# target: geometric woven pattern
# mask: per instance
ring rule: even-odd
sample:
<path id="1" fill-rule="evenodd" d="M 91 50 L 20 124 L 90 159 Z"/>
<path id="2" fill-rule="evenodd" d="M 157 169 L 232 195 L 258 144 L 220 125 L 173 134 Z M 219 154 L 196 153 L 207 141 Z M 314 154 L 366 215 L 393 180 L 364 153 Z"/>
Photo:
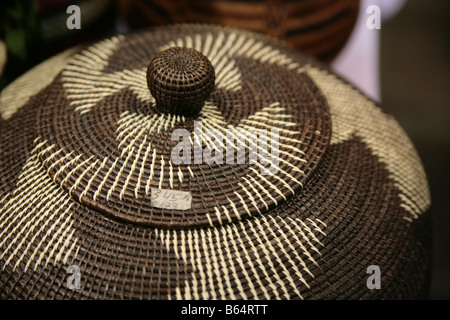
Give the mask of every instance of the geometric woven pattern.
<path id="1" fill-rule="evenodd" d="M 330 138 L 330 125 L 327 105 L 307 76 L 295 72 L 299 65 L 275 48 L 247 34 L 224 30 L 205 32 L 191 32 L 181 37 L 177 29 L 162 29 L 158 39 L 144 37 L 116 37 L 103 41 L 76 54 L 62 73 L 62 83 L 55 81 L 51 97 L 54 102 L 42 104 L 37 133 L 43 143 L 39 151 L 47 171 L 54 181 L 74 197 L 83 203 L 125 221 L 146 225 L 176 228 L 191 226 L 219 225 L 267 211 L 298 192 L 320 159 Z M 146 67 L 155 54 L 174 46 L 197 49 L 209 59 L 216 72 L 216 87 L 197 118 L 186 118 L 182 115 L 158 112 L 154 99 L 147 88 Z M 204 150 L 215 143 L 224 159 L 227 147 L 236 154 L 234 162 L 195 163 L 193 151 L 190 164 L 172 164 L 172 150 L 178 142 L 171 140 L 172 131 L 181 128 L 188 130 L 192 144 Z M 151 189 L 188 190 L 192 196 L 192 207 L 182 211 L 157 208 L 150 203 Z M 237 163 L 239 145 L 245 145 L 247 160 L 252 149 L 256 150 L 255 164 Z M 278 142 L 277 175 L 265 175 L 263 171 L 270 166 L 273 158 L 269 148 Z M 267 155 L 258 142 L 259 130 L 267 132 Z M 212 137 L 194 130 L 195 122 L 201 123 L 202 131 L 212 131 Z M 134 54 L 131 65 L 124 58 Z M 277 140 L 271 133 L 272 128 L 278 131 Z M 62 107 L 68 112 L 58 113 Z M 248 194 L 250 201 L 242 199 Z"/>
<path id="2" fill-rule="evenodd" d="M 406 299 L 426 297 L 430 270 L 430 197 L 425 173 L 414 147 L 395 120 L 369 99 L 315 61 L 275 40 L 241 30 L 202 25 L 180 25 L 159 28 L 128 36 L 117 36 L 59 57 L 46 85 L 40 86 L 32 75 L 6 88 L 0 99 L 14 104 L 0 105 L 0 297 L 16 299 L 52 298 L 67 299 Z M 160 51 L 173 46 L 192 48 L 207 56 L 215 70 L 215 88 L 196 118 L 160 112 L 146 85 L 146 65 Z M 262 175 L 261 162 L 236 164 L 195 162 L 179 165 L 172 163 L 169 150 L 177 144 L 170 138 L 173 130 L 183 128 L 195 133 L 195 121 L 199 121 L 204 129 L 218 129 L 210 136 L 191 135 L 192 142 L 208 150 L 214 138 L 226 145 L 226 129 L 275 128 L 279 131 L 279 170 L 273 175 Z M 186 191 L 193 197 L 190 209 L 161 208 L 154 206 L 152 195 L 155 190 Z M 375 264 L 381 268 L 381 290 L 368 290 L 366 268 Z M 67 285 L 69 265 L 80 269 L 80 286 L 74 289 Z M 30 89 L 27 101 L 14 101 L 14 92 L 21 92 L 25 82 Z"/>
<path id="3" fill-rule="evenodd" d="M 408 213 L 403 217 L 409 222 L 428 209 L 430 202 L 430 194 L 424 170 L 418 155 L 405 133 L 392 116 L 386 114 L 380 109 L 355 89 L 350 89 L 335 76 L 324 71 L 306 66 L 305 69 L 318 85 L 326 97 L 329 104 L 333 123 L 333 129 L 332 144 L 342 143 L 356 135 L 362 140 L 379 160 L 386 165 L 390 177 L 400 191 L 399 197 L 401 201 L 401 207 Z"/>

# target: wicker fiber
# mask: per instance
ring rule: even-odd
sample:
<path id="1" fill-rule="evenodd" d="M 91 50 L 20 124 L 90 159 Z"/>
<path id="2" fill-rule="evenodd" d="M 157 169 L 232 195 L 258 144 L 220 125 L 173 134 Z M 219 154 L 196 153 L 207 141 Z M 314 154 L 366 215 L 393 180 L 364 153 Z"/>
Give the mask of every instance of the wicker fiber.
<path id="1" fill-rule="evenodd" d="M 149 90 L 160 110 L 165 113 L 188 116 L 197 116 L 209 96 L 214 88 L 215 80 L 215 76 L 214 69 L 209 60 L 201 53 L 191 48 L 174 47 L 163 51 L 152 60 L 147 70 L 147 81 Z"/>
<path id="2" fill-rule="evenodd" d="M 0 290 L 2 298 L 211 299 L 336 299 L 423 298 L 427 294 L 430 264 L 429 214 L 430 198 L 425 174 L 414 147 L 394 119 L 363 95 L 313 60 L 275 40 L 256 34 L 235 29 L 203 25 L 175 25 L 108 39 L 86 48 L 65 53 L 50 60 L 45 84 L 38 76 L 42 65 L 4 90 L 0 100 Z M 279 131 L 279 165 L 275 175 L 262 174 L 269 166 L 258 158 L 254 162 L 232 163 L 197 162 L 195 151 L 190 156 L 191 164 L 174 164 L 171 152 L 178 142 L 170 138 L 175 129 L 187 129 L 193 143 L 208 151 L 212 140 L 226 145 L 226 129 L 233 130 L 236 141 L 245 140 L 238 129 L 259 129 Z M 182 60 L 187 71 L 199 62 L 193 56 L 206 57 L 200 65 L 204 67 L 210 60 L 215 76 L 215 87 L 209 95 L 211 70 L 207 67 L 194 76 L 153 87 L 148 74 L 168 69 L 149 64 L 155 57 L 167 65 L 166 48 L 190 48 L 197 51 L 183 49 Z M 193 83 L 205 101 L 198 114 L 177 114 L 185 108 L 179 104 L 169 113 L 166 103 L 174 100 L 173 88 L 182 83 Z M 159 207 L 152 196 L 166 190 L 190 193 L 189 207 Z M 366 269 L 375 264 L 381 269 L 381 289 L 368 290 Z M 69 265 L 81 269 L 79 289 L 67 285 Z M 197 122 L 205 129 L 216 129 L 210 138 L 194 134 Z M 157 99 L 150 94 L 147 83 L 154 90 L 168 87 L 168 95 Z M 18 95 L 28 77 L 28 101 L 22 101 Z M 249 143 L 245 148 L 247 157 L 252 147 Z M 189 94 L 181 98 L 186 102 L 193 96 Z"/>
<path id="3" fill-rule="evenodd" d="M 119 0 L 118 5 L 121 13 L 132 28 L 138 28 L 163 25 L 171 23 L 211 23 L 248 29 L 283 39 L 297 48 L 324 61 L 330 61 L 337 55 L 348 39 L 352 32 L 358 16 L 359 0 Z"/>

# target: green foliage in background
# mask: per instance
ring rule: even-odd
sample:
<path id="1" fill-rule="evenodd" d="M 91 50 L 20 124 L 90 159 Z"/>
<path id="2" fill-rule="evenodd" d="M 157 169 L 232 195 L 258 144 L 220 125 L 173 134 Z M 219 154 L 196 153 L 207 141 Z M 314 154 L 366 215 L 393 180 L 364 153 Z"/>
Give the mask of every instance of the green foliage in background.
<path id="1" fill-rule="evenodd" d="M 2 1 L 0 3 L 0 38 L 5 44 L 7 48 L 7 59 L 6 64 L 0 79 L 0 90 L 12 81 L 38 62 L 40 58 L 40 52 L 36 52 L 36 46 L 40 41 L 39 37 L 38 16 L 36 1 Z"/>

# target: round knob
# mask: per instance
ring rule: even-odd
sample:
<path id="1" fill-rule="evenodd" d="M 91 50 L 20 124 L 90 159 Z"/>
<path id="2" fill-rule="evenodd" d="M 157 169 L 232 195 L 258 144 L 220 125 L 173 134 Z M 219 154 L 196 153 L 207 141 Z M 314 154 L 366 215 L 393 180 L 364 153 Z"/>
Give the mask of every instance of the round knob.
<path id="1" fill-rule="evenodd" d="M 194 117 L 200 112 L 205 102 L 214 88 L 215 80 L 215 74 L 214 69 L 210 61 L 201 53 L 191 48 L 173 47 L 159 53 L 150 63 L 147 70 L 147 81 L 148 87 L 157 104 L 157 107 L 161 112 L 173 114 Z"/>

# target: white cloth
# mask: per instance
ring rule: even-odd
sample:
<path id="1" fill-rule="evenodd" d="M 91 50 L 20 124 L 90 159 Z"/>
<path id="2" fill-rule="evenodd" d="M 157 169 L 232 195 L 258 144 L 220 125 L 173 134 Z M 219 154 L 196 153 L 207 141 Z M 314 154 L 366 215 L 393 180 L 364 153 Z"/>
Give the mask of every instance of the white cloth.
<path id="1" fill-rule="evenodd" d="M 366 23 L 371 14 L 367 12 L 367 8 L 371 5 L 377 5 L 380 9 L 382 22 L 393 18 L 396 13 L 402 8 L 406 0 L 361 0 L 360 5 L 360 12 L 353 32 L 349 40 L 344 48 L 332 63 L 331 66 L 333 70 L 358 88 L 364 93 L 376 101 L 380 102 L 381 100 L 379 73 L 379 50 L 380 34 L 382 25 L 380 30 L 367 28 Z"/>

